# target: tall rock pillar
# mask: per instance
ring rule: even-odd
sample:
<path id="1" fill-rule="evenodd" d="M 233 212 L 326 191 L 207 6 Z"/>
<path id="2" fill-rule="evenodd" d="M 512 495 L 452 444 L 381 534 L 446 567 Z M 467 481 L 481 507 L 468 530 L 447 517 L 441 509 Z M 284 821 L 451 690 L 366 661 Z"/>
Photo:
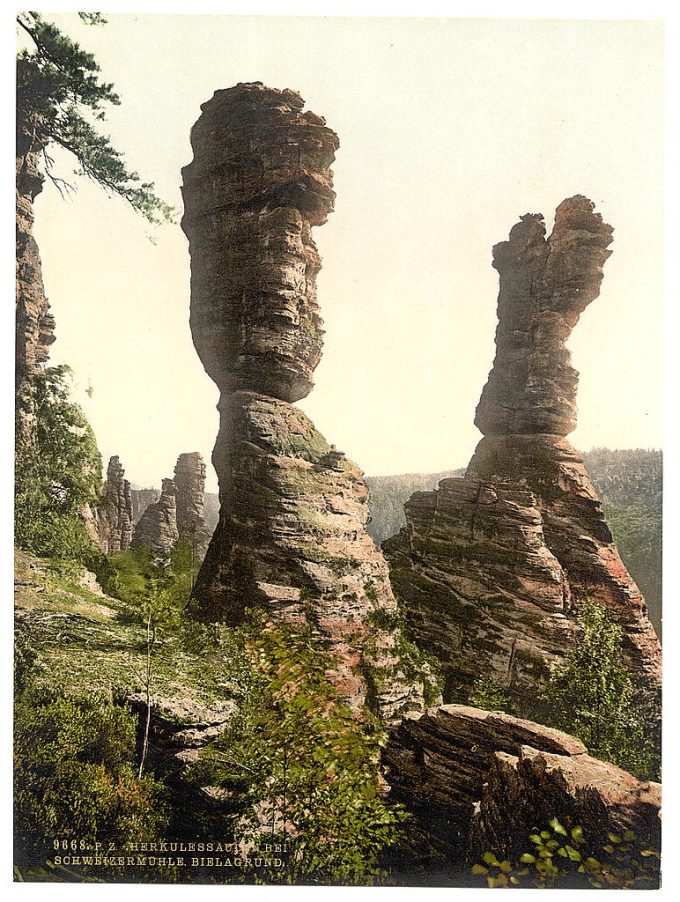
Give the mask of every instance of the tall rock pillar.
<path id="1" fill-rule="evenodd" d="M 315 287 L 320 261 L 311 230 L 325 222 L 335 203 L 331 168 L 339 139 L 320 116 L 303 111 L 303 100 L 296 92 L 275 90 L 254 82 L 215 92 L 191 132 L 194 161 L 183 170 L 184 227 L 191 255 L 191 327 L 195 346 L 205 368 L 220 390 L 221 426 L 212 458 L 220 482 L 220 519 L 199 576 L 195 592 L 203 617 L 237 623 L 248 606 L 259 606 L 289 622 L 306 621 L 328 643 L 334 682 L 355 708 L 367 703 L 386 718 L 422 706 L 422 685 L 406 677 L 397 650 L 396 606 L 383 556 L 366 533 L 368 491 L 359 468 L 333 447 L 294 404 L 311 391 L 313 372 L 320 359 L 323 333 Z"/>
<path id="2" fill-rule="evenodd" d="M 186 452 L 180 454 L 175 467 L 173 480 L 176 488 L 176 520 L 179 537 L 188 541 L 197 554 L 203 557 L 209 542 L 209 535 L 204 518 L 204 506 L 206 467 L 200 452 Z"/>
<path id="3" fill-rule="evenodd" d="M 553 231 L 547 239 L 542 215 L 526 214 L 511 230 L 509 240 L 493 247 L 493 264 L 500 276 L 495 360 L 474 419 L 483 435 L 463 479 L 445 479 L 434 492 L 415 493 L 406 504 L 407 528 L 384 544 L 391 566 L 393 583 L 420 643 L 441 658 L 447 673 L 447 700 L 466 700 L 477 676 L 487 675 L 508 690 L 516 710 L 522 710 L 547 677 L 549 665 L 563 659 L 578 638 L 577 609 L 584 599 L 606 606 L 623 631 L 625 661 L 651 689 L 660 684 L 660 647 L 640 592 L 621 561 L 581 457 L 565 437 L 575 428 L 577 376 L 565 344 L 585 307 L 598 296 L 613 231 L 583 195 L 566 199 L 557 209 Z"/>
<path id="4" fill-rule="evenodd" d="M 125 472 L 118 456 L 112 456 L 108 462 L 106 477 L 102 490 L 102 501 L 93 510 L 96 537 L 102 552 L 107 555 L 128 550 L 130 546 L 133 533 L 131 487 L 129 481 L 124 478 Z"/>

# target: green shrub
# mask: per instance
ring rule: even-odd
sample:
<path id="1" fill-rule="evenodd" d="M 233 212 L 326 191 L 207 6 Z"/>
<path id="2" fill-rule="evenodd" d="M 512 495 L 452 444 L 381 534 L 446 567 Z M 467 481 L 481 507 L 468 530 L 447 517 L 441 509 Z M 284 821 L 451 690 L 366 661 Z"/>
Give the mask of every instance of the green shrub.
<path id="1" fill-rule="evenodd" d="M 395 841 L 405 814 L 396 806 L 388 807 L 381 794 L 378 761 L 383 732 L 372 719 L 361 719 L 352 712 L 328 678 L 329 656 L 310 632 L 257 620 L 241 634 L 248 674 L 241 681 L 243 692 L 239 714 L 230 722 L 228 730 L 203 752 L 191 775 L 197 784 L 218 786 L 241 801 L 231 827 L 241 838 L 285 844 L 288 850 L 283 873 L 275 871 L 266 874 L 267 881 L 326 883 L 374 883 L 384 879 L 378 863 L 383 849 Z M 262 872 L 254 872 L 249 879 L 262 880 Z"/>
<path id="2" fill-rule="evenodd" d="M 70 400 L 67 378 L 70 371 L 65 365 L 49 368 L 31 378 L 31 397 L 36 420 L 34 442 L 18 439 L 15 460 L 15 540 L 18 546 L 38 555 L 73 560 L 90 567 L 100 554 L 87 534 L 81 515 L 82 506 L 96 501 L 101 487 L 101 460 L 94 435 L 81 408 Z"/>
<path id="3" fill-rule="evenodd" d="M 75 839 L 86 844 L 150 840 L 156 837 L 166 820 L 160 785 L 153 777 L 137 778 L 134 765 L 136 721 L 128 711 L 102 696 L 90 694 L 68 696 L 58 691 L 34 688 L 30 684 L 18 693 L 15 704 L 14 749 L 15 756 L 14 789 L 16 864 L 23 871 L 42 867 L 54 854 L 54 841 Z"/>
<path id="4" fill-rule="evenodd" d="M 646 843 L 628 829 L 620 835 L 609 831 L 605 842 L 591 843 L 580 825 L 564 826 L 557 818 L 553 818 L 545 829 L 534 828 L 528 837 L 525 851 L 512 859 L 499 857 L 492 851 L 483 852 L 481 861 L 472 867 L 471 872 L 484 880 L 489 888 L 504 888 L 533 886 L 542 888 L 567 887 L 571 888 L 652 889 L 659 886 L 659 851 Z"/>
<path id="5" fill-rule="evenodd" d="M 508 704 L 508 694 L 504 691 L 486 675 L 482 674 L 477 679 L 474 684 L 468 699 L 468 704 L 475 707 L 491 711 L 505 710 Z"/>
<path id="6" fill-rule="evenodd" d="M 583 630 L 583 638 L 571 652 L 563 665 L 553 672 L 542 699 L 543 721 L 580 738 L 593 755 L 621 766 L 642 779 L 658 779 L 660 764 L 658 738 L 659 716 L 657 702 L 636 685 L 633 678 L 623 663 L 621 647 L 622 631 L 604 607 L 586 601 L 581 607 L 578 618 Z"/>
<path id="7" fill-rule="evenodd" d="M 368 613 L 367 623 L 387 632 L 392 632 L 395 640 L 395 654 L 406 679 L 412 682 L 420 682 L 423 686 L 423 698 L 426 708 L 440 702 L 444 681 L 440 663 L 436 657 L 422 650 L 412 639 L 404 614 L 400 609 L 388 610 L 377 608 Z M 364 663 L 362 668 L 366 675 L 374 684 L 379 685 L 390 679 L 391 674 L 390 670 L 375 668 Z M 363 645 L 366 652 L 371 650 L 371 641 Z"/>

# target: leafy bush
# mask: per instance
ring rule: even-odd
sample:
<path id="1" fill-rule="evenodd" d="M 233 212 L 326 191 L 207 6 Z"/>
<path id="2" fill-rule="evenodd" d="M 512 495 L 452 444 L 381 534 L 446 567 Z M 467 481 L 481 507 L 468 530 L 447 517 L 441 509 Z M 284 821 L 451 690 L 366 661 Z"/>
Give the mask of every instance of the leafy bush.
<path id="1" fill-rule="evenodd" d="M 423 686 L 423 699 L 426 707 L 440 703 L 444 681 L 440 663 L 436 657 L 422 650 L 412 639 L 403 611 L 397 609 L 390 611 L 378 608 L 367 614 L 367 623 L 375 626 L 382 630 L 393 633 L 395 641 L 395 654 L 406 679 L 415 683 L 420 682 Z M 381 669 L 364 664 L 362 668 L 376 685 L 389 679 L 391 674 L 390 670 Z M 371 646 L 370 640 L 364 646 L 365 650 L 369 650 Z"/>
<path id="2" fill-rule="evenodd" d="M 532 886 L 547 888 L 558 886 L 574 888 L 651 889 L 659 886 L 659 852 L 636 837 L 633 831 L 627 830 L 620 835 L 609 832 L 605 843 L 589 844 L 582 826 L 576 825 L 566 828 L 554 817 L 545 829 L 534 828 L 528 838 L 527 849 L 514 860 L 500 859 L 491 851 L 484 852 L 482 862 L 472 866 L 472 874 L 484 878 L 488 888 Z"/>
<path id="3" fill-rule="evenodd" d="M 101 487 L 101 460 L 94 435 L 81 408 L 69 399 L 68 366 L 56 366 L 31 377 L 31 395 L 36 421 L 34 442 L 18 440 L 15 469 L 15 540 L 19 546 L 38 555 L 73 560 L 90 567 L 100 555 L 86 532 L 81 515 L 83 505 L 96 501 Z"/>
<path id="4" fill-rule="evenodd" d="M 491 711 L 505 710 L 508 703 L 508 694 L 505 692 L 486 675 L 482 674 L 477 679 L 474 684 L 468 699 L 468 702 L 471 706 Z"/>
<path id="5" fill-rule="evenodd" d="M 21 871 L 41 867 L 53 854 L 53 841 L 74 839 L 85 844 L 152 840 L 166 821 L 160 783 L 151 777 L 137 778 L 134 765 L 136 723 L 131 713 L 101 695 L 94 694 L 68 696 L 59 691 L 35 687 L 26 672 L 26 663 L 30 661 L 30 653 L 25 652 L 20 656 L 21 666 L 16 688 L 14 733 L 15 751 L 14 792 L 15 828 L 17 852 L 16 863 Z"/>
<path id="6" fill-rule="evenodd" d="M 380 792 L 378 757 L 383 734 L 377 723 L 356 717 L 328 678 L 329 656 L 310 632 L 257 620 L 243 632 L 243 647 L 248 666 L 239 713 L 225 734 L 204 750 L 192 773 L 196 784 L 217 786 L 242 800 L 231 827 L 243 838 L 285 844 L 288 850 L 285 871 L 266 874 L 270 881 L 329 883 L 374 883 L 382 878 L 378 860 L 383 849 L 395 841 L 404 815 L 400 808 L 387 806 Z"/>
<path id="7" fill-rule="evenodd" d="M 583 629 L 582 641 L 569 654 L 564 664 L 552 674 L 542 699 L 545 713 L 542 720 L 581 739 L 593 755 L 621 766 L 642 779 L 658 779 L 660 763 L 658 741 L 659 714 L 656 702 L 637 687 L 622 660 L 621 644 L 622 632 L 603 606 L 584 602 L 577 617 Z"/>

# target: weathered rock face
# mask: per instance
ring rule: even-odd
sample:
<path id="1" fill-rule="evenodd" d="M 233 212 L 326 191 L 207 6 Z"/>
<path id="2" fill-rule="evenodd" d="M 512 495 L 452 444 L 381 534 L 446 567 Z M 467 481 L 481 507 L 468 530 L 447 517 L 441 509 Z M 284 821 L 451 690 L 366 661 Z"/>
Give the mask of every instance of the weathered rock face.
<path id="1" fill-rule="evenodd" d="M 493 264 L 500 276 L 495 362 L 477 409 L 475 423 L 484 435 L 540 434 L 567 435 L 576 427 L 576 393 L 578 374 L 572 367 L 565 342 L 586 306 L 598 296 L 603 275 L 602 268 L 610 253 L 613 228 L 604 223 L 587 198 L 578 195 L 562 202 L 556 210 L 553 232 L 546 240 L 543 215 L 527 213 L 511 230 L 509 240 L 496 245 L 493 250 Z"/>
<path id="2" fill-rule="evenodd" d="M 434 492 L 414 494 L 406 505 L 407 527 L 383 545 L 390 562 L 393 585 L 420 644 L 440 657 L 446 672 L 445 700 L 465 701 L 477 676 L 485 674 L 509 691 L 514 711 L 527 712 L 527 702 L 546 679 L 550 666 L 566 655 L 580 634 L 575 613 L 582 598 L 606 605 L 623 630 L 625 662 L 654 690 L 660 684 L 660 648 L 640 593 L 620 559 L 580 455 L 563 437 L 575 427 L 577 377 L 564 344 L 585 306 L 597 296 L 612 233 L 588 200 L 577 195 L 558 206 L 553 233 L 546 241 L 542 216 L 526 215 L 511 231 L 510 240 L 494 247 L 494 265 L 500 273 L 499 316 L 496 360 L 477 410 L 476 423 L 484 433 L 464 478 L 443 480 Z"/>
<path id="3" fill-rule="evenodd" d="M 102 503 L 95 508 L 93 515 L 97 541 L 103 553 L 107 555 L 127 550 L 130 546 L 133 532 L 131 491 L 129 481 L 124 478 L 125 471 L 121 464 L 118 456 L 114 456 L 109 459 L 106 477 L 102 491 Z"/>
<path id="4" fill-rule="evenodd" d="M 161 493 L 158 501 L 148 507 L 135 527 L 132 541 L 132 545 L 145 545 L 152 549 L 158 558 L 166 558 L 179 536 L 177 525 L 176 494 L 176 487 L 172 479 L 163 479 Z"/>
<path id="5" fill-rule="evenodd" d="M 413 816 L 405 835 L 404 855 L 408 866 L 450 878 L 481 858 L 485 850 L 507 857 L 526 850 L 529 832 L 545 827 L 553 817 L 582 827 L 590 843 L 604 841 L 609 830 L 618 833 L 631 828 L 639 839 L 659 847 L 660 831 L 660 784 L 640 781 L 614 765 L 592 758 L 580 741 L 564 733 L 499 712 L 489 712 L 464 706 L 448 705 L 430 709 L 418 718 L 405 719 L 394 731 L 382 755 L 393 801 L 404 804 Z"/>
<path id="6" fill-rule="evenodd" d="M 292 402 L 307 396 L 312 386 L 312 374 L 321 357 L 322 332 L 316 297 L 316 276 L 321 264 L 311 233 L 311 226 L 324 224 L 334 205 L 331 166 L 339 141 L 320 116 L 303 111 L 304 100 L 292 90 L 277 91 L 255 82 L 216 92 L 212 99 L 202 106 L 202 115 L 191 131 L 194 161 L 183 169 L 184 229 L 189 239 L 192 262 L 191 326 L 195 344 L 206 371 L 223 391 L 245 389 Z"/>
<path id="7" fill-rule="evenodd" d="M 200 554 L 204 554 L 210 539 L 204 519 L 204 503 L 206 467 L 200 452 L 180 453 L 175 467 L 174 480 L 176 491 L 176 516 L 179 535 L 188 539 Z"/>
<path id="8" fill-rule="evenodd" d="M 39 251 L 33 236 L 34 211 L 33 204 L 43 185 L 43 177 L 38 168 L 39 149 L 35 145 L 31 135 L 19 123 L 17 129 L 16 186 L 16 376 L 15 388 L 16 393 L 18 436 L 30 441 L 35 424 L 30 394 L 29 377 L 41 371 L 49 355 L 49 347 L 54 341 L 54 321 L 44 289 Z"/>
<path id="9" fill-rule="evenodd" d="M 320 435 L 306 416 L 290 404 L 310 392 L 313 371 L 320 358 L 322 330 L 316 299 L 316 276 L 321 264 L 310 231 L 325 221 L 333 206 L 331 165 L 339 140 L 320 117 L 303 110 L 303 100 L 292 91 L 276 91 L 255 83 L 216 92 L 191 132 L 195 160 L 183 170 L 185 210 L 182 226 L 189 239 L 192 267 L 191 325 L 194 342 L 207 372 L 220 388 L 221 427 L 212 459 L 220 482 L 220 518 L 194 591 L 203 617 L 238 622 L 247 606 L 258 605 L 292 622 L 306 620 L 328 643 L 334 681 L 355 709 L 366 703 L 388 719 L 401 710 L 419 710 L 422 703 L 422 684 L 404 676 L 397 651 L 396 603 L 390 588 L 385 561 L 365 531 L 368 493 L 360 471 Z"/>
<path id="10" fill-rule="evenodd" d="M 135 526 L 147 508 L 158 500 L 160 494 L 158 489 L 148 488 L 136 489 L 131 487 L 132 511 L 132 516 L 133 526 Z"/>

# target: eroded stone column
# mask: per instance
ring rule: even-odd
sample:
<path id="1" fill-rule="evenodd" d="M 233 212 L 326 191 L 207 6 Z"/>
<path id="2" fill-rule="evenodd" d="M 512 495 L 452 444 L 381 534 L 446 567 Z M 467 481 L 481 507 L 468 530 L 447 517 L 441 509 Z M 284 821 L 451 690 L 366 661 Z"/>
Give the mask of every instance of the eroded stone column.
<path id="1" fill-rule="evenodd" d="M 216 92 L 191 132 L 194 161 L 183 170 L 185 213 L 182 222 L 191 254 L 191 326 L 194 343 L 206 370 L 220 389 L 221 427 L 212 457 L 220 484 L 220 518 L 194 592 L 203 617 L 238 623 L 248 606 L 261 606 L 273 616 L 308 624 L 328 642 L 334 681 L 355 709 L 366 704 L 387 718 L 422 706 L 422 682 L 406 676 L 398 649 L 397 611 L 384 559 L 366 532 L 368 492 L 360 469 L 332 446 L 293 403 L 310 393 L 314 369 L 320 360 L 323 334 L 316 293 L 316 277 L 321 264 L 311 230 L 325 222 L 334 204 L 331 167 L 339 139 L 320 116 L 304 110 L 302 97 L 290 90 L 279 91 L 255 82 Z"/>
<path id="2" fill-rule="evenodd" d="M 626 663 L 653 690 L 660 684 L 660 647 L 640 592 L 622 563 L 581 457 L 565 437 L 576 427 L 576 393 L 578 377 L 565 344 L 585 307 L 598 296 L 613 231 L 583 195 L 565 200 L 557 209 L 553 231 L 548 238 L 541 214 L 526 214 L 511 230 L 509 240 L 494 246 L 493 264 L 500 276 L 495 361 L 477 409 L 475 423 L 484 434 L 463 479 L 444 479 L 433 493 L 415 493 L 406 505 L 407 527 L 383 546 L 390 560 L 393 583 L 420 643 L 441 658 L 447 674 L 446 700 L 465 700 L 478 676 L 484 674 L 509 691 L 514 710 L 531 711 L 537 690 L 546 680 L 550 666 L 564 659 L 579 635 L 576 613 L 584 599 L 605 605 L 622 628 Z"/>

